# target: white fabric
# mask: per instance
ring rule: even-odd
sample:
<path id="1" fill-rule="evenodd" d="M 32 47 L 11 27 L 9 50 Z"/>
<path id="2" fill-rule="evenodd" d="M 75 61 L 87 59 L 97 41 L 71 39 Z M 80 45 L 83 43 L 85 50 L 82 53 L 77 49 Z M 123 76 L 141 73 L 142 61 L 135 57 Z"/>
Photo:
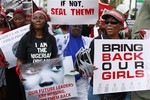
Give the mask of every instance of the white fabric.
<path id="1" fill-rule="evenodd" d="M 58 55 L 62 55 L 65 49 L 69 42 L 70 38 L 70 34 L 67 34 L 63 35 L 57 35 L 55 36 L 58 49 Z M 93 39 L 93 38 L 86 37 L 82 36 L 83 44 L 85 48 L 89 48 L 89 46 L 90 44 Z"/>
<path id="2" fill-rule="evenodd" d="M 68 99 L 71 100 L 88 100 L 88 90 L 89 84 L 88 77 L 82 77 L 78 80 L 77 81 L 76 83 L 77 87 L 78 97 L 76 98 Z M 55 36 L 58 49 L 58 54 L 59 56 L 63 56 L 63 53 L 65 49 L 69 42 L 70 38 L 70 34 L 67 34 L 63 35 L 57 35 Z M 82 36 L 83 44 L 85 48 L 89 48 L 89 46 L 91 42 L 93 39 L 93 38 L 86 37 Z"/>
<path id="3" fill-rule="evenodd" d="M 88 93 L 89 85 L 90 87 L 89 81 L 87 77 L 83 77 L 79 79 L 76 83 L 77 89 L 78 97 L 67 99 L 68 100 L 88 100 Z"/>
<path id="4" fill-rule="evenodd" d="M 81 77 L 77 82 L 76 84 L 77 88 L 78 98 L 76 99 L 81 100 L 88 100 L 88 92 L 89 84 L 88 77 Z"/>
<path id="5" fill-rule="evenodd" d="M 6 15 L 11 18 L 10 19 L 9 21 L 11 21 L 13 18 L 13 14 L 14 13 L 10 12 Z"/>
<path id="6" fill-rule="evenodd" d="M 94 28 L 94 37 L 97 37 L 99 35 L 98 30 L 100 28 L 95 25 Z"/>
<path id="7" fill-rule="evenodd" d="M 49 24 L 48 30 L 51 35 L 55 35 L 54 34 L 52 31 L 52 23 L 51 22 L 47 22 L 48 26 Z"/>
<path id="8" fill-rule="evenodd" d="M 128 10 L 129 12 L 129 6 L 125 4 L 121 4 L 117 6 L 116 10 L 117 10 L 123 13 L 124 15 Z"/>

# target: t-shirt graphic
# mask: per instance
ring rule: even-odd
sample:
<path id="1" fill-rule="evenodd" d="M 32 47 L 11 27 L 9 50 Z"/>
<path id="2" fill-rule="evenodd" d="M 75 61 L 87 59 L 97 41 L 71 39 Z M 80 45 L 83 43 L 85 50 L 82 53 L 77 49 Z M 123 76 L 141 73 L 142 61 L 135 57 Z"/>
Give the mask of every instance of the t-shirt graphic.
<path id="1" fill-rule="evenodd" d="M 31 53 L 31 57 L 33 60 L 33 62 L 38 62 L 39 61 L 46 60 L 50 59 L 51 53 L 47 51 L 48 45 L 46 42 L 36 43 L 38 42 L 34 43 L 35 48 L 37 49 L 37 53 Z"/>

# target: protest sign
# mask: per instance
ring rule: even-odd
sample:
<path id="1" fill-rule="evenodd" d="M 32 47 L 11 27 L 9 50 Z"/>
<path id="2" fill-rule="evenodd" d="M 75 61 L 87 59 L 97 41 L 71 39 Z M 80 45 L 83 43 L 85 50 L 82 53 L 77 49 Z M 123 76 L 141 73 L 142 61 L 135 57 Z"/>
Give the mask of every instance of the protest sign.
<path id="1" fill-rule="evenodd" d="M 37 9 L 38 11 L 38 8 L 34 1 L 35 0 L 1 0 L 1 4 L 4 10 L 10 9 L 14 9 L 15 10 L 19 8 L 22 8 L 24 10 L 25 14 L 30 14 L 36 11 Z"/>
<path id="2" fill-rule="evenodd" d="M 25 0 L 1 0 L 1 4 L 2 4 L 4 9 L 13 9 L 22 8 L 23 4 L 22 6 L 22 2 L 27 1 Z"/>
<path id="3" fill-rule="evenodd" d="M 62 59 L 63 58 L 57 58 L 49 60 L 37 62 L 35 63 L 24 64 L 20 66 L 20 70 L 22 77 L 26 80 L 24 81 L 23 82 L 24 86 L 27 100 L 53 100 L 64 99 L 68 98 L 75 97 L 77 96 L 77 92 L 75 82 L 75 77 L 67 74 L 71 72 L 70 71 L 74 69 L 73 66 L 73 64 L 71 56 L 69 56 Z"/>
<path id="4" fill-rule="evenodd" d="M 110 93 L 119 92 L 132 91 L 149 90 L 150 88 L 150 78 L 149 80 L 150 74 L 150 60 L 149 62 L 150 56 L 150 51 L 149 53 L 150 47 L 149 40 L 125 40 L 127 41 L 121 40 L 95 40 L 95 46 L 94 61 L 94 65 L 99 68 L 98 69 L 94 71 L 94 94 L 99 94 Z"/>
<path id="5" fill-rule="evenodd" d="M 95 24 L 97 22 L 98 18 L 98 1 L 96 0 L 48 0 L 47 3 L 48 1 L 48 6 L 47 11 L 49 12 L 46 12 L 50 15 L 52 23 L 55 24 L 70 24 L 68 25 L 73 24 Z"/>
<path id="6" fill-rule="evenodd" d="M 15 66 L 16 66 L 16 58 L 15 56 L 18 45 L 20 40 L 23 35 L 29 31 L 29 25 L 25 25 L 27 26 L 24 26 L 20 28 L 18 28 L 14 30 L 1 35 L 0 36 L 0 48 L 2 49 L 3 53 L 4 54 L 6 59 L 9 63 L 9 67 L 7 68 L 11 68 Z"/>
<path id="7" fill-rule="evenodd" d="M 29 31 L 29 25 L 25 25 L 27 26 L 24 26 L 20 28 L 18 28 L 14 30 L 8 32 L 4 34 L 0 35 L 0 47 L 1 47 L 8 44 L 12 44 L 12 42 L 14 42 L 19 41 L 22 36 L 27 32 Z"/>

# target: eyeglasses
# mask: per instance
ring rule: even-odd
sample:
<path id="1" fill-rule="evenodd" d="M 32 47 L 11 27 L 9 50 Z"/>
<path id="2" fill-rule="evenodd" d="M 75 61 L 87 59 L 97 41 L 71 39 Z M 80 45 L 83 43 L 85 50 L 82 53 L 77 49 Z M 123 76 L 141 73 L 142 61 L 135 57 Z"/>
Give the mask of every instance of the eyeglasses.
<path id="1" fill-rule="evenodd" d="M 114 25 L 119 23 L 119 21 L 111 21 L 105 20 L 105 24 L 109 24 L 109 23 Z"/>

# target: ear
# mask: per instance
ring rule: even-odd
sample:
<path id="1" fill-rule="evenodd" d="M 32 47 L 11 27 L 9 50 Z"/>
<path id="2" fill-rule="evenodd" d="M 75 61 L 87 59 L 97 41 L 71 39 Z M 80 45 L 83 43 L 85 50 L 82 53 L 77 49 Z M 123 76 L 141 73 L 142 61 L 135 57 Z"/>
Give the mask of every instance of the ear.
<path id="1" fill-rule="evenodd" d="M 120 30 L 123 30 L 123 26 L 122 27 L 121 25 Z"/>
<path id="2" fill-rule="evenodd" d="M 124 26 L 122 23 L 120 26 L 120 30 L 123 30 Z"/>

